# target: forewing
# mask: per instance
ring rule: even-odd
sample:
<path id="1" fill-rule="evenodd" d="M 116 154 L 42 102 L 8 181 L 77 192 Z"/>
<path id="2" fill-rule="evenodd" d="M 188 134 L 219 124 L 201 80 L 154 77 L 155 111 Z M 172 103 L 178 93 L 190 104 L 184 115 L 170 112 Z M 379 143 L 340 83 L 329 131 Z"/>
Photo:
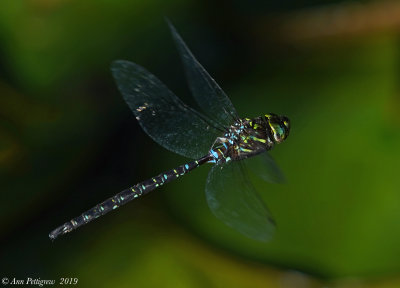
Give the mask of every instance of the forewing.
<path id="1" fill-rule="evenodd" d="M 240 161 L 234 161 L 222 166 L 216 165 L 210 170 L 207 181 L 206 188 L 206 197 L 209 206 L 214 215 L 226 224 L 240 232 L 246 236 L 261 241 L 268 241 L 272 236 L 275 229 L 275 225 L 272 217 L 269 211 L 259 196 L 245 173 Z"/>
<path id="2" fill-rule="evenodd" d="M 186 45 L 172 24 L 168 21 L 167 21 L 171 31 L 174 40 L 177 47 L 183 63 L 185 72 L 190 89 L 194 98 L 205 114 L 215 121 L 226 127 L 228 127 L 238 118 L 236 110 L 230 100 L 221 88 L 196 59 Z"/>
<path id="3" fill-rule="evenodd" d="M 211 127 L 206 118 L 186 105 L 165 86 L 162 82 L 149 72 L 142 67 L 134 63 L 122 60 L 119 60 L 112 63 L 111 70 L 119 89 L 122 94 L 124 99 L 136 117 L 144 131 L 156 142 L 167 149 L 183 156 L 191 158 L 198 158 L 207 154 L 213 142 L 219 133 L 215 128 Z"/>

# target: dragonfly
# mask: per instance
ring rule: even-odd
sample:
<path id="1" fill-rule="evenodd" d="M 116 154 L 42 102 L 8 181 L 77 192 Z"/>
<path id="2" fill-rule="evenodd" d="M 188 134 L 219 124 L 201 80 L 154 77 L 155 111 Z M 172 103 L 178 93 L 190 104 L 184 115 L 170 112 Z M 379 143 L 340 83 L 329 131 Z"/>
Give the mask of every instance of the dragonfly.
<path id="1" fill-rule="evenodd" d="M 53 240 L 80 227 L 103 215 L 172 181 L 205 164 L 213 164 L 208 175 L 205 189 L 207 204 L 214 215 L 227 225 L 248 237 L 261 241 L 269 241 L 275 230 L 275 222 L 269 210 L 249 179 L 249 167 L 255 166 L 260 177 L 269 182 L 284 182 L 284 175 L 267 151 L 272 149 L 275 145 L 281 143 L 289 136 L 290 122 L 288 118 L 271 113 L 253 118 L 240 118 L 230 99 L 194 56 L 171 23 L 167 21 L 171 33 L 183 63 L 186 77 L 191 93 L 202 112 L 187 105 L 172 92 L 155 76 L 139 65 L 125 60 L 114 61 L 111 66 L 111 71 L 120 92 L 142 128 L 153 140 L 168 150 L 192 159 L 191 161 L 144 181 L 124 190 L 50 232 L 49 237 Z"/>

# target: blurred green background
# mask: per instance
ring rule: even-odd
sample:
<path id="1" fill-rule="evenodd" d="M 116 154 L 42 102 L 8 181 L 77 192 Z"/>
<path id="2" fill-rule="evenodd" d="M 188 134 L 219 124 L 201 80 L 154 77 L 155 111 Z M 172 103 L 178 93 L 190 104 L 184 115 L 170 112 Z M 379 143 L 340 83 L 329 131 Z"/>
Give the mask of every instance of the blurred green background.
<path id="1" fill-rule="evenodd" d="M 323 0 L 282 1 L 118 0 L 29 0 L 25 1 L 1 1 L 0 6 L 0 186 L 1 195 L 0 224 L 0 276 L 11 279 L 77 277 L 81 287 L 291 287 L 400 287 L 400 146 L 399 51 L 400 1 L 345 1 Z M 288 115 L 292 122 L 291 136 L 271 153 L 286 174 L 288 182 L 285 186 L 255 182 L 278 224 L 277 233 L 270 243 L 260 243 L 246 238 L 215 219 L 206 205 L 204 188 L 208 167 L 204 167 L 54 242 L 46 236 L 52 229 L 123 189 L 187 161 L 158 146 L 142 131 L 117 90 L 109 69 L 112 59 L 128 59 L 140 64 L 156 75 L 186 102 L 192 103 L 178 56 L 163 16 L 170 19 L 198 59 L 225 90 L 242 116 L 254 117 L 269 112 Z"/>

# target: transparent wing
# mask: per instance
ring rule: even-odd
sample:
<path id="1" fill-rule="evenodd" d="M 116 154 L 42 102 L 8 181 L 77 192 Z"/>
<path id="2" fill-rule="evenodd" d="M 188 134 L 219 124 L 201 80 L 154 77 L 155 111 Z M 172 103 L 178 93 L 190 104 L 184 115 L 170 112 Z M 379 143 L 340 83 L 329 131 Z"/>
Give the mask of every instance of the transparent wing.
<path id="1" fill-rule="evenodd" d="M 278 165 L 272 157 L 267 151 L 253 157 L 249 158 L 244 161 L 244 165 L 250 170 L 264 180 L 264 181 L 272 183 L 286 183 L 286 178 L 284 174 L 281 170 Z"/>
<path id="2" fill-rule="evenodd" d="M 207 154 L 213 142 L 220 133 L 216 128 L 212 127 L 206 117 L 197 112 L 186 105 L 165 86 L 162 82 L 149 72 L 142 67 L 129 61 L 120 60 L 112 63 L 111 69 L 117 85 L 125 100 L 136 117 L 144 131 L 155 141 L 167 149 L 181 155 L 191 158 L 198 158 Z"/>
<path id="3" fill-rule="evenodd" d="M 186 45 L 171 23 L 167 20 L 168 24 L 182 60 L 184 67 L 188 83 L 193 96 L 206 115 L 216 122 L 221 124 L 226 127 L 230 126 L 234 120 L 238 118 L 236 110 L 230 100 L 221 88 L 196 59 Z"/>
<path id="4" fill-rule="evenodd" d="M 249 180 L 241 164 L 242 161 L 233 161 L 223 166 L 216 165 L 210 170 L 207 181 L 206 188 L 206 198 L 209 206 L 214 215 L 225 223 L 248 237 L 262 241 L 268 241 L 272 236 L 275 229 L 275 225 L 272 217 L 269 211 L 257 193 L 255 189 Z"/>

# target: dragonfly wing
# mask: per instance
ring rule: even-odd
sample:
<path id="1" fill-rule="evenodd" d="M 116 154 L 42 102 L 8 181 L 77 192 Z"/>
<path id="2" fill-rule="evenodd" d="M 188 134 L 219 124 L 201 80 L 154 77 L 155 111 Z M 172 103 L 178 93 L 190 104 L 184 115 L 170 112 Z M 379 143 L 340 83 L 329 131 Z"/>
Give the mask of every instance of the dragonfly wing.
<path id="1" fill-rule="evenodd" d="M 284 174 L 281 170 L 278 165 L 272 157 L 267 151 L 253 157 L 247 159 L 244 162 L 246 166 L 252 172 L 257 175 L 265 181 L 272 183 L 286 183 L 286 178 Z"/>
<path id="2" fill-rule="evenodd" d="M 275 229 L 275 225 L 272 217 L 268 209 L 265 205 L 249 180 L 247 175 L 240 161 L 234 161 L 222 166 L 216 165 L 210 170 L 207 181 L 206 188 L 206 197 L 209 206 L 214 215 L 225 223 L 248 237 L 262 241 L 268 241 L 272 236 Z"/>
<path id="3" fill-rule="evenodd" d="M 196 59 L 186 45 L 172 24 L 168 21 L 167 21 L 176 45 L 179 51 L 183 64 L 188 83 L 193 96 L 198 104 L 202 109 L 210 118 L 226 127 L 230 126 L 235 119 L 238 119 L 237 113 L 233 105 L 230 100 L 221 88 Z"/>
<path id="4" fill-rule="evenodd" d="M 122 60 L 119 60 L 112 63 L 111 70 L 119 89 L 128 105 L 136 117 L 144 131 L 156 142 L 167 149 L 183 156 L 191 158 L 198 158 L 207 154 L 213 142 L 220 133 L 219 131 L 212 127 L 206 117 L 186 105 L 176 96 L 158 79 L 144 68 L 134 63 Z"/>

